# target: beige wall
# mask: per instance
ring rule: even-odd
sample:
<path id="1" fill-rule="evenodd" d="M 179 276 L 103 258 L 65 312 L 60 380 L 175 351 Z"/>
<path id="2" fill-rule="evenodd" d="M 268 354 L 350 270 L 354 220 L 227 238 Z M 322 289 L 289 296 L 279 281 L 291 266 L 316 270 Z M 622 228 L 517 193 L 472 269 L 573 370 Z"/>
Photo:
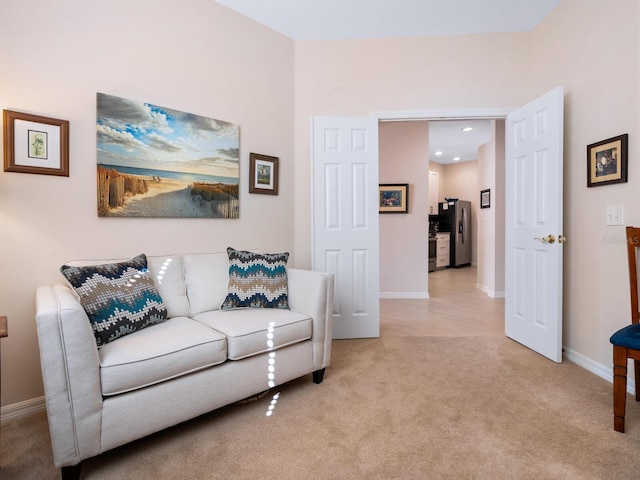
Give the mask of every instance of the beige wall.
<path id="1" fill-rule="evenodd" d="M 429 130 L 427 121 L 414 121 L 410 122 L 382 122 L 379 126 L 379 183 L 409 183 L 409 214 L 381 214 L 379 228 L 380 254 L 380 288 L 381 296 L 389 298 L 426 298 L 428 285 L 428 145 Z"/>
<path id="2" fill-rule="evenodd" d="M 477 284 L 480 289 L 488 293 L 492 290 L 491 286 L 495 283 L 495 271 L 492 269 L 496 259 L 496 253 L 494 247 L 494 235 L 496 222 L 495 209 L 495 199 L 491 208 L 484 209 L 478 208 L 476 217 L 477 221 L 477 240 L 476 244 L 477 250 Z M 493 140 L 480 146 L 478 150 L 478 186 L 480 190 L 490 189 L 493 194 L 495 191 L 495 143 Z"/>
<path id="3" fill-rule="evenodd" d="M 504 200 L 504 166 L 505 144 L 504 120 L 491 120 L 491 140 L 479 148 L 478 157 L 478 190 L 490 189 L 490 208 L 481 209 L 478 204 L 477 215 L 477 260 L 478 270 L 477 279 L 478 287 L 492 297 L 499 298 L 504 297 L 505 274 L 504 235 L 505 237 L 504 218 L 505 205 Z"/>
<path id="4" fill-rule="evenodd" d="M 0 107 L 70 120 L 70 178 L 0 172 L 0 253 L 3 262 L 0 278 L 0 313 L 9 316 L 9 337 L 2 340 L 2 406 L 39 397 L 43 394 L 34 318 L 34 293 L 37 285 L 58 281 L 58 267 L 68 259 L 130 257 L 142 252 L 149 254 L 220 251 L 229 246 L 293 250 L 294 159 L 293 152 L 293 42 L 209 0 L 115 0 L 106 4 L 76 0 L 2 0 L 0 19 Z M 240 124 L 241 148 L 240 220 L 194 219 L 97 218 L 96 207 L 96 92 L 107 93 Z M 249 151 L 280 157 L 280 196 L 249 195 L 247 184 Z"/>
<path id="5" fill-rule="evenodd" d="M 491 209 L 495 209 L 495 228 L 493 235 L 495 254 L 493 291 L 496 297 L 501 297 L 505 289 L 505 257 L 504 253 L 505 249 L 505 224 L 503 220 L 505 217 L 505 150 L 506 146 L 505 141 L 505 120 L 495 120 L 492 126 L 494 133 L 493 139 L 495 143 L 495 189 L 491 193 L 491 199 L 492 205 Z"/>

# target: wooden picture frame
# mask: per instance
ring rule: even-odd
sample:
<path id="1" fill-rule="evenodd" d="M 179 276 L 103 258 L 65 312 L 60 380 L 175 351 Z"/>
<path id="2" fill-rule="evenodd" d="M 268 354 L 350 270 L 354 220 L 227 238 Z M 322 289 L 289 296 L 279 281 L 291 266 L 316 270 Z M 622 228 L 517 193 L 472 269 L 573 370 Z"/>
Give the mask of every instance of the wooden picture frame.
<path id="1" fill-rule="evenodd" d="M 619 183 L 626 183 L 628 176 L 628 134 L 624 134 L 619 136 L 598 142 L 587 146 L 587 187 L 598 186 Z"/>
<path id="2" fill-rule="evenodd" d="M 63 176 L 69 177 L 69 121 L 8 110 L 3 110 L 4 134 L 4 172 L 11 172 L 26 173 Z"/>
<path id="3" fill-rule="evenodd" d="M 279 158 L 262 154 L 250 153 L 249 191 L 249 193 L 274 195 L 278 195 L 278 181 L 279 173 L 278 168 Z"/>
<path id="4" fill-rule="evenodd" d="M 409 213 L 409 184 L 379 184 L 379 213 Z"/>
<path id="5" fill-rule="evenodd" d="M 485 208 L 490 208 L 491 204 L 491 193 L 490 189 L 485 189 L 480 191 L 480 208 L 484 209 Z"/>

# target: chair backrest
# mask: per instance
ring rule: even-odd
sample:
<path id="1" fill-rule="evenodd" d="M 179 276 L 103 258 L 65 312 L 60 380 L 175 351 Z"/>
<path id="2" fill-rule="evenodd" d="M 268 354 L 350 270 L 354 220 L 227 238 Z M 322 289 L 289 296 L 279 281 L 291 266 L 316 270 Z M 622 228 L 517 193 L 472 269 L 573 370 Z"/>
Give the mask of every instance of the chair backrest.
<path id="1" fill-rule="evenodd" d="M 640 227 L 627 226 L 626 228 L 628 260 L 629 268 L 630 292 L 631 298 L 632 324 L 638 324 L 640 315 L 639 310 L 638 283 L 637 249 L 640 248 Z"/>

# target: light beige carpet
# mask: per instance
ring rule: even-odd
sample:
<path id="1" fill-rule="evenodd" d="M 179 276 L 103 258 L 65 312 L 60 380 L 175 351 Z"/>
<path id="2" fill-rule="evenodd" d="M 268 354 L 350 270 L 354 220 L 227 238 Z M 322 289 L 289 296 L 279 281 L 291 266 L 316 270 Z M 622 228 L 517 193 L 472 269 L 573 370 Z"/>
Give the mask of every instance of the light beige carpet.
<path id="1" fill-rule="evenodd" d="M 628 399 L 627 434 L 616 433 L 613 429 L 611 384 L 569 362 L 558 365 L 503 337 L 396 337 L 390 336 L 380 339 L 335 341 L 332 366 L 327 370 L 323 384 L 315 385 L 308 376 L 276 389 L 259 401 L 225 408 L 84 462 L 82 478 L 95 480 L 130 479 L 560 479 L 640 479 L 640 404 Z M 1 479 L 59 479 L 59 472 L 53 469 L 45 413 L 3 423 L 1 433 Z M 280 394 L 270 416 L 266 416 L 276 392 Z"/>

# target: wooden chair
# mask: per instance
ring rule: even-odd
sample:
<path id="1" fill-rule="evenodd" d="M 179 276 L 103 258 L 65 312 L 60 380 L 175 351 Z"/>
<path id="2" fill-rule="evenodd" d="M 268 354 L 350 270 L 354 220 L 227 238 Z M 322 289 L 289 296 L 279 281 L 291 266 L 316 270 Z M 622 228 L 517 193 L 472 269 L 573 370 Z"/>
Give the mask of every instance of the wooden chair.
<path id="1" fill-rule="evenodd" d="M 636 387 L 636 401 L 640 401 L 640 334 L 637 250 L 640 246 L 640 227 L 627 226 L 626 230 L 631 302 L 631 324 L 619 330 L 611 336 L 610 341 L 613 345 L 613 371 L 614 377 L 613 388 L 614 410 L 614 430 L 624 433 L 625 427 L 626 392 L 627 380 L 627 369 L 628 359 L 633 359 Z"/>

